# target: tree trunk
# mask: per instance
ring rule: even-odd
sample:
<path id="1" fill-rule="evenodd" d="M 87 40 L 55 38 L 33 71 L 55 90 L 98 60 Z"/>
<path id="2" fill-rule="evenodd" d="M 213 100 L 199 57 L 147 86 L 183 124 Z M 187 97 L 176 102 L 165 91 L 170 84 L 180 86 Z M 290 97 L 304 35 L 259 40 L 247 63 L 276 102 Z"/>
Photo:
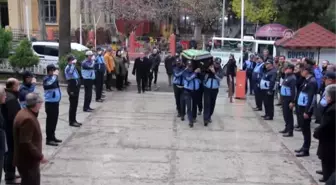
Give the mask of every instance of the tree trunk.
<path id="1" fill-rule="evenodd" d="M 71 52 L 71 27 L 70 8 L 70 4 L 71 6 L 70 0 L 61 0 L 60 3 L 60 8 L 59 27 L 59 57 L 65 56 L 67 54 Z"/>
<path id="2" fill-rule="evenodd" d="M 39 29 L 40 39 L 44 41 L 45 39 L 46 41 L 46 34 L 45 17 L 44 0 L 38 0 L 38 4 L 39 16 L 39 26 L 40 24 Z"/>
<path id="3" fill-rule="evenodd" d="M 195 40 L 199 41 L 200 39 L 201 41 L 201 31 L 202 29 L 201 24 L 195 24 L 194 32 L 194 36 Z"/>

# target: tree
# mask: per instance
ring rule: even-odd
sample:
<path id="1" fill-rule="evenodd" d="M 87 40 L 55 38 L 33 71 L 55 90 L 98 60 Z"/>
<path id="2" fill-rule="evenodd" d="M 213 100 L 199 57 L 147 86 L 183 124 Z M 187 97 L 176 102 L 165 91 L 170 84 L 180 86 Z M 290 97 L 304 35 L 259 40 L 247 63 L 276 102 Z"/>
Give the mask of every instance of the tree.
<path id="1" fill-rule="evenodd" d="M 193 20 L 195 25 L 194 35 L 195 39 L 199 40 L 201 36 L 201 30 L 203 25 L 207 23 L 209 24 L 210 22 L 210 25 L 212 21 L 216 21 L 220 17 L 220 13 L 222 8 L 222 1 L 214 0 L 179 0 L 179 7 L 183 7 L 183 11 L 192 17 Z"/>
<path id="2" fill-rule="evenodd" d="M 265 24 L 275 20 L 276 18 L 277 13 L 277 9 L 275 5 L 275 0 L 245 0 L 244 3 L 244 15 L 249 22 L 256 23 L 265 23 Z M 241 0 L 233 0 L 232 3 L 232 9 L 236 14 L 239 17 L 241 17 Z"/>
<path id="3" fill-rule="evenodd" d="M 335 10 L 335 4 L 331 5 L 334 3 L 334 0 L 326 0 L 322 1 L 310 0 L 299 0 L 301 1 L 293 0 L 277 0 L 276 4 L 279 10 L 278 19 L 279 23 L 284 24 L 291 28 L 298 29 L 304 26 L 309 23 L 314 22 L 318 22 L 325 19 L 329 8 L 330 8 L 330 11 Z M 330 25 L 330 19 L 326 22 L 326 25 Z"/>
<path id="4" fill-rule="evenodd" d="M 39 15 L 38 13 L 39 21 L 39 28 L 40 36 L 41 40 L 46 40 L 46 32 L 45 19 L 45 15 L 44 0 L 38 0 L 38 7 Z"/>
<path id="5" fill-rule="evenodd" d="M 332 1 L 331 4 L 327 10 L 326 9 L 325 16 L 321 16 L 319 22 L 328 29 L 334 32 L 335 34 L 336 28 L 336 14 L 335 1 Z"/>
<path id="6" fill-rule="evenodd" d="M 39 62 L 39 57 L 35 55 L 34 54 L 31 48 L 32 48 L 31 42 L 26 38 L 27 39 L 22 40 L 17 48 L 16 47 L 15 54 L 9 57 L 9 62 L 11 66 L 15 69 L 23 69 L 37 65 Z"/>
<path id="7" fill-rule="evenodd" d="M 70 0 L 61 0 L 60 3 L 60 8 L 59 27 L 59 56 L 60 58 L 71 52 L 71 21 L 70 12 L 71 6 Z"/>
<path id="8" fill-rule="evenodd" d="M 10 31 L 3 28 L 0 28 L 0 59 L 5 58 L 7 58 L 9 54 L 10 48 L 11 50 L 12 33 Z"/>

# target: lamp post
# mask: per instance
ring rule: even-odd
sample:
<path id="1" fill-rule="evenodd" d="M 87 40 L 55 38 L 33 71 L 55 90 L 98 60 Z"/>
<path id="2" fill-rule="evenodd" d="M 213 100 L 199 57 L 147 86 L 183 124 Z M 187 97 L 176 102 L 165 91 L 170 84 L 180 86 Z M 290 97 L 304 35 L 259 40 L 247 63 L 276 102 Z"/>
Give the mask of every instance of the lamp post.
<path id="1" fill-rule="evenodd" d="M 26 22 L 26 27 L 27 31 L 26 32 L 28 40 L 30 40 L 30 32 L 29 28 L 30 30 L 29 25 L 29 13 L 28 4 L 27 0 L 25 0 L 25 8 Z"/>
<path id="2" fill-rule="evenodd" d="M 225 29 L 224 31 L 225 27 L 225 0 L 223 0 L 222 15 L 222 26 L 221 30 L 222 28 L 221 33 L 221 37 L 225 37 Z"/>

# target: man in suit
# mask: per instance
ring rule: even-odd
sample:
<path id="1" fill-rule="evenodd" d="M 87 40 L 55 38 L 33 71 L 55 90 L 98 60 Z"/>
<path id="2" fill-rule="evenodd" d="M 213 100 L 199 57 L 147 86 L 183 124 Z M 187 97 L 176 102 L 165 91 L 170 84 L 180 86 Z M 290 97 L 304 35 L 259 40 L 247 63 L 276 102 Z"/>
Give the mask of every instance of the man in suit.
<path id="1" fill-rule="evenodd" d="M 143 57 L 140 57 L 136 59 L 135 60 L 132 72 L 133 75 L 136 75 L 136 80 L 138 89 L 138 93 L 140 94 L 142 89 L 143 94 L 144 92 L 145 94 L 146 86 L 146 85 L 148 81 L 148 75 L 151 67 L 151 63 L 147 57 L 149 53 L 148 50 Z"/>
<path id="2" fill-rule="evenodd" d="M 42 153 L 42 135 L 41 131 L 40 124 L 37 118 L 38 114 L 43 102 L 42 98 L 36 93 L 29 93 L 26 97 L 26 108 L 19 111 L 14 121 L 13 133 L 14 137 L 14 163 L 18 168 L 18 170 L 21 176 L 21 185 L 40 185 L 40 163 L 44 164 L 48 162 L 44 157 Z"/>

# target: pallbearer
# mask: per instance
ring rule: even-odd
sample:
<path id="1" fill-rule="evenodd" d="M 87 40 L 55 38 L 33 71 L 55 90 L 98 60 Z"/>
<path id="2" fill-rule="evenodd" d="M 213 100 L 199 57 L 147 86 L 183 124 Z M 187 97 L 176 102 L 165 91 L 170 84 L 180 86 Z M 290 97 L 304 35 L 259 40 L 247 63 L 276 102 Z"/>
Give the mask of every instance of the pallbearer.
<path id="1" fill-rule="evenodd" d="M 214 111 L 215 106 L 218 93 L 219 92 L 220 82 L 224 76 L 223 71 L 220 64 L 221 64 L 221 60 L 220 58 L 216 58 L 214 64 L 210 66 L 206 72 L 204 79 L 204 111 L 203 115 L 204 121 L 204 126 L 206 126 L 210 123 L 212 122 L 211 117 Z"/>
<path id="2" fill-rule="evenodd" d="M 193 128 L 193 124 L 196 120 L 197 113 L 198 95 L 198 91 L 200 87 L 200 79 L 198 78 L 197 77 L 200 72 L 201 72 L 200 67 L 195 70 L 193 70 L 193 66 L 191 61 L 187 61 L 187 67 L 184 73 L 183 74 L 184 94 L 183 93 L 184 98 L 184 102 L 187 108 L 187 114 L 189 122 L 189 126 Z"/>
<path id="3" fill-rule="evenodd" d="M 176 108 L 178 113 L 178 117 L 181 117 L 182 122 L 184 120 L 185 112 L 185 107 L 182 107 L 183 97 L 184 86 L 183 81 L 183 74 L 185 70 L 185 68 L 181 60 L 177 57 L 175 61 L 175 65 L 173 69 L 173 84 L 175 100 L 176 104 Z"/>
<path id="4" fill-rule="evenodd" d="M 294 69 L 295 67 L 294 65 L 289 63 L 285 68 L 285 78 L 281 85 L 280 94 L 282 98 L 282 103 L 283 117 L 286 124 L 284 130 L 280 131 L 280 133 L 285 134 L 282 136 L 287 137 L 293 137 L 294 122 L 293 113 L 293 108 L 295 107 L 296 89 L 296 77 L 294 73 Z"/>

